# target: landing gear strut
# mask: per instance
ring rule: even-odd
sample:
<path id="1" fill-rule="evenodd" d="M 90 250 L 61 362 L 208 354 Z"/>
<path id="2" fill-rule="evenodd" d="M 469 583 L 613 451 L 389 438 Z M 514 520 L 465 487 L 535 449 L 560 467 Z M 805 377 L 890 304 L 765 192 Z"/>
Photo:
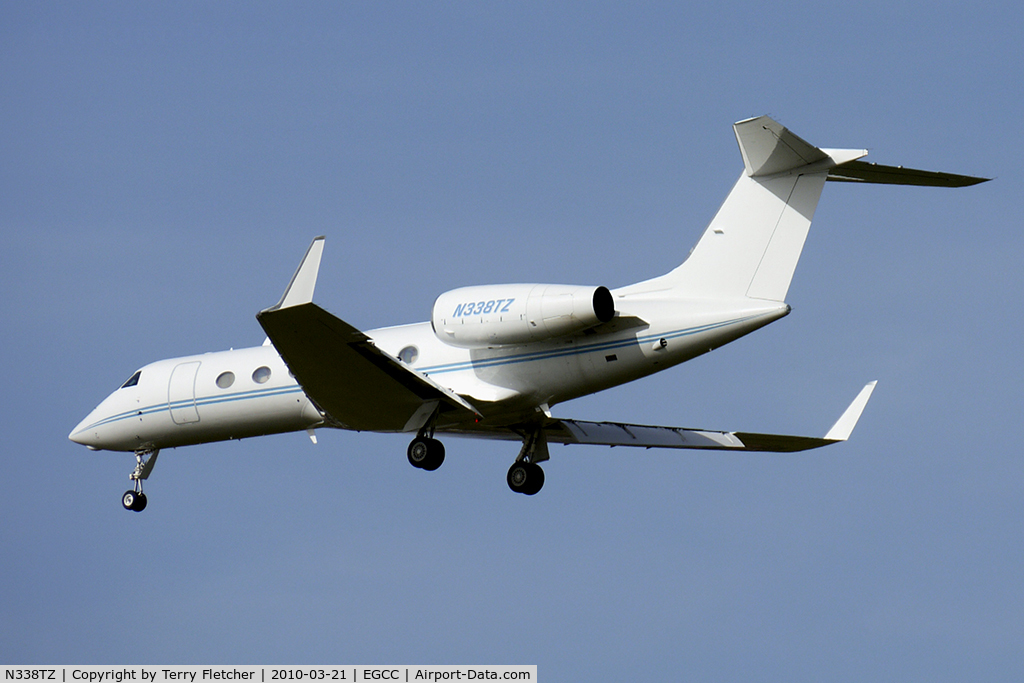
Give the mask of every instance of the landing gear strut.
<path id="1" fill-rule="evenodd" d="M 143 493 L 142 481 L 148 478 L 156 463 L 159 449 L 135 451 L 137 463 L 136 468 L 130 476 L 130 480 L 134 481 L 134 489 L 126 491 L 122 497 L 122 504 L 125 509 L 136 512 L 140 512 L 146 508 L 148 501 L 147 496 Z"/>

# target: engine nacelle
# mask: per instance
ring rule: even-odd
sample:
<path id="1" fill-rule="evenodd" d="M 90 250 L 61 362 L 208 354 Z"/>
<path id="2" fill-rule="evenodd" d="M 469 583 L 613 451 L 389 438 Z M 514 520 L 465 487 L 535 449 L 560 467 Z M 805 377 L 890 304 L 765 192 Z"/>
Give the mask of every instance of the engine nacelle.
<path id="1" fill-rule="evenodd" d="M 612 319 L 615 313 L 613 298 L 607 287 L 535 284 L 512 284 L 469 287 L 452 290 L 439 296 L 433 305 L 432 324 L 436 336 L 447 344 L 465 348 L 513 345 L 549 339 L 581 331 Z"/>

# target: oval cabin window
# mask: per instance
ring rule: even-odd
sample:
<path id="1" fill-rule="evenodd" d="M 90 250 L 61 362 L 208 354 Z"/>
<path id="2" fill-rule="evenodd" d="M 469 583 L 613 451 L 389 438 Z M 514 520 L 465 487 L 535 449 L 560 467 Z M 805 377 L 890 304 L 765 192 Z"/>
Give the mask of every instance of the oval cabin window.
<path id="1" fill-rule="evenodd" d="M 398 358 L 406 364 L 411 364 L 415 362 L 418 357 L 418 349 L 414 346 L 408 346 L 399 351 Z"/>

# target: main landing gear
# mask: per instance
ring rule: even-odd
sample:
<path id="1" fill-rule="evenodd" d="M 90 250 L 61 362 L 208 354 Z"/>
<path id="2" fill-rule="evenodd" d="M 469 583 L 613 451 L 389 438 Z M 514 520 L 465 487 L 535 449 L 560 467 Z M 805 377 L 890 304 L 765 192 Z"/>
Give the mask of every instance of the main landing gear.
<path id="1" fill-rule="evenodd" d="M 524 440 L 522 449 L 507 474 L 507 483 L 512 491 L 526 495 L 534 495 L 540 491 L 543 486 L 545 479 L 544 471 L 537 463 L 550 459 L 546 439 L 542 427 L 538 427 L 530 432 Z"/>
<path id="2" fill-rule="evenodd" d="M 534 495 L 540 491 L 545 481 L 544 472 L 538 463 L 549 459 L 547 442 L 542 428 L 538 427 L 525 437 L 522 449 L 507 474 L 507 483 L 512 491 L 526 495 Z M 431 420 L 409 444 L 407 452 L 409 462 L 416 468 L 431 471 L 438 469 L 444 461 L 445 451 L 443 444 L 433 436 L 434 432 Z"/>
<path id="3" fill-rule="evenodd" d="M 146 508 L 148 501 L 147 496 L 143 493 L 142 481 L 147 479 L 155 466 L 159 449 L 135 451 L 137 463 L 136 468 L 130 476 L 130 480 L 134 481 L 134 489 L 126 491 L 122 497 L 122 504 L 125 509 L 136 512 L 140 512 Z"/>
<path id="4" fill-rule="evenodd" d="M 535 496 L 544 485 L 544 472 L 539 464 L 550 458 L 548 454 L 548 440 L 544 433 L 544 427 L 539 424 L 531 428 L 524 436 L 521 449 L 505 478 L 513 492 L 527 496 Z M 421 428 L 409 445 L 409 461 L 412 466 L 423 470 L 434 471 L 444 462 L 444 444 L 434 438 L 434 422 L 437 418 L 436 410 Z"/>
<path id="5" fill-rule="evenodd" d="M 438 440 L 434 438 L 434 426 L 438 413 L 438 409 L 435 402 L 434 409 L 409 445 L 407 452 L 408 460 L 414 467 L 430 471 L 436 470 L 443 464 L 445 457 L 445 450 L 443 444 Z"/>

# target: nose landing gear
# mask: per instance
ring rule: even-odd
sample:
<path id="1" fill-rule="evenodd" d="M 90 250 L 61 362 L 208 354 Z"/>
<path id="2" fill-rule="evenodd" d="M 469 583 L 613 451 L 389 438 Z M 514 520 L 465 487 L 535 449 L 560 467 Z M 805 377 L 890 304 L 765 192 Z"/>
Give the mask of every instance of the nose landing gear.
<path id="1" fill-rule="evenodd" d="M 134 481 L 134 489 L 126 491 L 122 497 L 122 504 L 125 509 L 136 512 L 140 512 L 146 508 L 148 501 L 147 496 L 143 493 L 142 481 L 147 479 L 155 466 L 158 455 L 159 449 L 136 451 L 135 455 L 137 462 L 136 467 L 130 476 L 130 480 Z"/>
<path id="2" fill-rule="evenodd" d="M 140 512 L 145 509 L 148 501 L 146 496 L 142 491 L 127 490 L 122 497 L 122 504 L 125 509 L 131 511 Z"/>

